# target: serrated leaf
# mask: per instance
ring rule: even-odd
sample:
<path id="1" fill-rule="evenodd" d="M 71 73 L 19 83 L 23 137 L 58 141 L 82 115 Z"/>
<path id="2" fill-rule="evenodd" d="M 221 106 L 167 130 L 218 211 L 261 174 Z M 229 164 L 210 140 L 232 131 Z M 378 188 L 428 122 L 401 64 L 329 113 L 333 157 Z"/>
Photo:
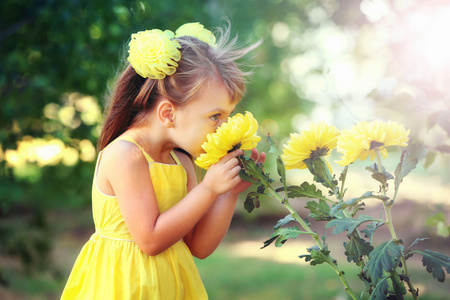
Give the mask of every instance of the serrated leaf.
<path id="1" fill-rule="evenodd" d="M 329 213 L 330 213 L 331 216 L 335 216 L 338 212 L 348 207 L 353 206 L 364 200 L 368 198 L 372 198 L 374 196 L 373 193 L 374 192 L 366 192 L 360 197 L 350 199 L 346 201 L 340 203 L 331 208 Z"/>
<path id="2" fill-rule="evenodd" d="M 372 222 L 371 224 L 367 225 L 367 228 L 362 230 L 361 229 L 361 233 L 364 233 L 365 237 L 371 239 L 372 239 L 373 235 L 377 229 L 383 225 L 384 225 L 384 223 L 378 222 Z"/>
<path id="3" fill-rule="evenodd" d="M 419 253 L 423 255 L 422 260 L 423 266 L 426 267 L 426 271 L 430 273 L 436 279 L 441 282 L 445 282 L 445 275 L 444 268 L 449 275 L 450 273 L 450 257 L 444 254 L 437 252 L 429 250 L 423 251 L 414 251 L 415 253 Z"/>
<path id="4" fill-rule="evenodd" d="M 371 279 L 372 283 L 376 285 L 383 276 L 384 272 L 390 272 L 395 270 L 398 265 L 400 258 L 402 254 L 402 250 L 400 246 L 396 244 L 392 239 L 379 245 L 370 253 L 369 260 L 365 266 L 364 270 L 367 274 L 367 276 Z"/>
<path id="5" fill-rule="evenodd" d="M 285 225 L 292 221 L 295 221 L 295 218 L 290 214 L 284 217 L 284 218 L 279 220 L 275 226 L 274 225 L 273 229 L 281 228 L 280 227 Z"/>
<path id="6" fill-rule="evenodd" d="M 368 256 L 374 248 L 371 244 L 367 242 L 363 239 L 355 235 L 351 235 L 349 238 L 350 240 L 348 243 L 344 242 L 344 246 L 346 250 L 345 254 L 347 257 L 348 262 L 355 261 L 353 262 L 358 263 L 362 258 L 362 256 Z"/>
<path id="7" fill-rule="evenodd" d="M 326 200 L 326 199 L 323 195 L 321 190 L 317 189 L 316 186 L 305 181 L 299 186 L 289 186 L 287 187 L 288 195 L 289 198 L 298 198 L 303 197 L 317 199 L 321 199 Z M 281 188 L 276 190 L 277 192 L 283 190 L 283 188 Z"/>
<path id="8" fill-rule="evenodd" d="M 271 244 L 274 240 L 275 241 L 275 245 L 276 247 L 280 247 L 289 239 L 293 239 L 297 238 L 298 235 L 303 234 L 310 234 L 301 230 L 296 226 L 293 227 L 289 228 L 287 228 L 279 227 L 275 229 L 270 239 L 269 239 L 264 242 L 264 246 L 261 248 L 264 248 Z"/>
<path id="9" fill-rule="evenodd" d="M 281 247 L 288 239 L 293 239 L 297 238 L 298 235 L 306 233 L 307 232 L 302 231 L 296 226 L 295 226 L 291 228 L 278 228 L 276 229 L 274 234 L 278 235 L 278 237 L 275 243 L 276 248 L 277 247 Z"/>
<path id="10" fill-rule="evenodd" d="M 330 214 L 330 208 L 326 201 L 319 199 L 319 202 L 313 201 L 309 201 L 305 207 L 306 208 L 311 212 L 309 215 L 310 218 L 314 218 L 317 221 L 328 221 L 333 219 L 333 218 Z"/>
<path id="11" fill-rule="evenodd" d="M 325 225 L 325 229 L 332 227 L 336 227 L 332 232 L 333 236 L 347 230 L 349 235 L 350 234 L 360 225 L 365 222 L 374 221 L 380 221 L 375 219 L 374 220 L 371 216 L 365 215 L 361 215 L 357 218 L 344 218 L 336 219 L 332 220 Z"/>
<path id="12" fill-rule="evenodd" d="M 307 262 L 309 261 L 311 265 L 315 266 L 321 264 L 325 262 L 328 262 L 328 258 L 329 252 L 326 248 L 321 250 L 318 246 L 314 246 L 312 247 L 307 249 L 307 251 L 311 254 L 307 255 L 300 255 L 299 258 L 305 258 L 306 263 Z"/>
<path id="13" fill-rule="evenodd" d="M 408 249 L 409 249 L 421 242 L 422 242 L 429 239 L 430 238 L 416 238 L 412 244 L 410 245 Z"/>
<path id="14" fill-rule="evenodd" d="M 412 157 L 410 157 L 410 153 L 408 149 L 404 149 L 402 153 L 400 163 L 398 164 L 394 173 L 395 175 L 395 181 L 394 179 L 395 186 L 395 190 L 397 191 L 401 182 L 402 182 L 404 177 L 408 175 L 413 169 L 415 169 L 418 162 L 418 158 Z"/>

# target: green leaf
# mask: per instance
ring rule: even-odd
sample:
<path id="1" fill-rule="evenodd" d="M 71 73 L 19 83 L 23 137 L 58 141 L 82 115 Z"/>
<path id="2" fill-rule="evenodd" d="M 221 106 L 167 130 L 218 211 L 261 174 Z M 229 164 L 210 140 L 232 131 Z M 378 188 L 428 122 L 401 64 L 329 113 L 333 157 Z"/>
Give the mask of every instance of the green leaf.
<path id="1" fill-rule="evenodd" d="M 264 242 L 264 246 L 261 248 L 264 248 L 271 244 L 274 240 L 275 242 L 275 246 L 277 247 L 281 247 L 287 240 L 291 238 L 293 239 L 297 238 L 298 235 L 303 234 L 309 234 L 309 233 L 302 231 L 296 226 L 295 226 L 291 228 L 284 228 L 282 227 L 276 228 L 270 239 Z"/>
<path id="2" fill-rule="evenodd" d="M 295 218 L 290 214 L 284 217 L 284 218 L 279 220 L 275 226 L 274 225 L 273 229 L 276 229 L 285 225 L 292 221 L 295 221 Z"/>
<path id="3" fill-rule="evenodd" d="M 384 223 L 375 221 L 370 224 L 368 224 L 366 229 L 361 230 L 361 233 L 364 233 L 365 237 L 371 239 L 372 239 L 373 235 L 377 229 L 383 225 L 384 225 Z"/>
<path id="4" fill-rule="evenodd" d="M 373 284 L 377 284 L 379 280 L 383 278 L 384 272 L 389 272 L 394 271 L 400 261 L 400 258 L 402 254 L 402 248 L 393 241 L 395 240 L 390 240 L 379 245 L 370 253 L 369 260 L 365 266 L 364 269 L 371 280 Z"/>
<path id="5" fill-rule="evenodd" d="M 347 230 L 349 235 L 350 234 L 360 225 L 365 222 L 374 221 L 381 221 L 379 220 L 374 219 L 370 216 L 366 215 L 361 215 L 357 218 L 345 218 L 335 219 L 329 222 L 325 225 L 325 229 L 332 227 L 336 227 L 332 232 L 333 236 L 341 233 L 342 232 Z"/>
<path id="6" fill-rule="evenodd" d="M 379 282 L 378 282 L 373 290 L 372 294 L 370 296 L 369 300 L 386 300 L 389 287 L 388 278 L 390 277 L 386 276 L 379 280 Z"/>
<path id="7" fill-rule="evenodd" d="M 396 271 L 391 271 L 390 274 L 390 280 L 392 285 L 393 286 L 389 289 L 392 290 L 391 294 L 395 296 L 395 299 L 404 299 L 404 297 L 403 297 L 406 293 L 407 292 L 405 287 L 399 275 Z"/>
<path id="8" fill-rule="evenodd" d="M 410 245 L 408 249 L 409 249 L 421 242 L 426 241 L 424 240 L 428 240 L 428 238 L 416 238 L 412 244 Z"/>
<path id="9" fill-rule="evenodd" d="M 328 256 L 330 252 L 326 249 L 327 248 L 321 250 L 318 246 L 314 246 L 312 247 L 307 249 L 307 251 L 311 254 L 307 255 L 300 255 L 299 258 L 305 258 L 306 262 L 310 261 L 310 264 L 314 266 L 317 265 L 321 264 L 325 262 L 328 262 Z"/>
<path id="10" fill-rule="evenodd" d="M 445 282 L 445 273 L 443 269 L 445 269 L 448 274 L 450 274 L 450 257 L 444 254 L 437 252 L 429 250 L 422 251 L 414 251 L 414 253 L 419 253 L 423 255 L 422 260 L 423 266 L 426 267 L 426 271 L 430 273 L 436 279 L 441 282 Z"/>
<path id="11" fill-rule="evenodd" d="M 395 186 L 395 190 L 397 191 L 401 182 L 402 182 L 404 177 L 408 175 L 413 169 L 415 169 L 418 162 L 418 158 L 410 156 L 410 151 L 407 147 L 407 149 L 403 150 L 400 163 L 398 164 L 394 173 L 395 174 L 395 178 L 394 182 Z"/>
<path id="12" fill-rule="evenodd" d="M 284 187 L 286 184 L 286 171 L 284 163 L 282 160 L 283 159 L 279 156 L 278 155 L 276 160 L 277 164 L 277 171 L 280 177 L 280 180 Z"/>
<path id="13" fill-rule="evenodd" d="M 330 214 L 330 208 L 326 201 L 319 199 L 319 202 L 313 201 L 309 201 L 305 207 L 305 208 L 309 209 L 311 213 L 309 215 L 310 218 L 314 218 L 317 221 L 328 221 L 333 219 L 333 218 Z"/>
<path id="14" fill-rule="evenodd" d="M 363 239 L 354 234 L 350 235 L 352 236 L 349 236 L 350 241 L 348 243 L 344 241 L 344 246 L 346 250 L 345 253 L 347 257 L 348 262 L 354 261 L 356 263 L 360 262 L 363 256 L 368 256 L 374 248 L 371 244 L 367 242 Z"/>
<path id="15" fill-rule="evenodd" d="M 239 175 L 242 180 L 249 182 L 253 184 L 259 184 L 259 181 L 257 179 L 253 178 L 246 172 L 244 168 L 243 168 L 239 171 Z"/>
<path id="16" fill-rule="evenodd" d="M 265 152 L 278 155 L 279 153 L 278 147 L 277 146 L 273 141 L 273 140 L 270 135 L 271 134 L 267 135 L 267 139 L 269 146 L 268 150 Z"/>
<path id="17" fill-rule="evenodd" d="M 334 216 L 339 212 L 348 207 L 354 206 L 363 200 L 377 196 L 372 193 L 374 192 L 366 192 L 361 196 L 357 198 L 353 198 L 346 201 L 340 203 L 336 205 L 330 209 L 330 215 L 333 216 Z"/>
<path id="18" fill-rule="evenodd" d="M 291 198 L 307 197 L 308 198 L 319 199 L 328 200 L 327 198 L 323 196 L 322 191 L 316 188 L 316 186 L 305 181 L 299 186 L 289 186 L 287 187 L 288 193 L 288 197 Z M 284 190 L 283 188 L 278 188 L 276 191 L 278 192 Z"/>
<path id="19" fill-rule="evenodd" d="M 324 157 L 316 157 L 318 158 L 304 160 L 304 161 L 307 166 L 309 170 L 314 176 L 314 181 L 315 181 L 322 184 L 326 187 L 329 188 L 334 191 L 336 187 L 337 183 L 337 182 L 332 176 L 329 169 Z"/>
<path id="20" fill-rule="evenodd" d="M 248 193 L 246 198 L 244 202 L 244 207 L 247 212 L 250 213 L 254 210 L 255 206 L 257 208 L 259 208 L 260 204 L 259 199 L 260 194 L 256 192 L 251 192 L 249 193 Z"/>
<path id="21" fill-rule="evenodd" d="M 386 186 L 388 180 L 393 179 L 395 178 L 390 173 L 386 171 L 384 167 L 382 167 L 382 170 L 379 170 L 379 168 L 377 164 L 375 162 L 372 166 L 364 168 L 367 170 L 371 172 L 372 173 L 372 177 L 383 185 Z"/>

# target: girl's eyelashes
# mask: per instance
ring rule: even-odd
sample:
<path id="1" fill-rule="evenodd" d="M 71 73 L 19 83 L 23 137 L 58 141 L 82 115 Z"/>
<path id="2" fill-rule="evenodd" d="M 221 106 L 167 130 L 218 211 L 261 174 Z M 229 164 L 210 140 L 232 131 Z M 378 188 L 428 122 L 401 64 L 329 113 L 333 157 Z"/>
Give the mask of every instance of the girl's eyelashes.
<path id="1" fill-rule="evenodd" d="M 210 117 L 212 121 L 216 122 L 219 121 L 220 115 L 221 114 L 216 114 Z"/>

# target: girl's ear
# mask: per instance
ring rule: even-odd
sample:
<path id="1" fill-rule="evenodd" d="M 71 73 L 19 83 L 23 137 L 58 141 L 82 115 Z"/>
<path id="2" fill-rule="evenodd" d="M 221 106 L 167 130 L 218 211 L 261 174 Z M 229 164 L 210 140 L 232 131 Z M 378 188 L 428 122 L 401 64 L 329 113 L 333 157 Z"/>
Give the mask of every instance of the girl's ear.
<path id="1" fill-rule="evenodd" d="M 165 99 L 163 99 L 158 105 L 157 109 L 157 113 L 158 119 L 163 125 L 164 126 L 168 128 L 172 128 L 174 125 L 174 119 L 175 107 L 169 100 Z"/>

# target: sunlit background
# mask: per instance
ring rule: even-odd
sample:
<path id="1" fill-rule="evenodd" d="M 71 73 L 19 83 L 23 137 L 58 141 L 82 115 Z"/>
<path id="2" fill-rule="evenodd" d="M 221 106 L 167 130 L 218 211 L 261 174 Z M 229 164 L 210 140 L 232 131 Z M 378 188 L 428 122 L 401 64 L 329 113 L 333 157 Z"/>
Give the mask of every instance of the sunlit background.
<path id="1" fill-rule="evenodd" d="M 16 0 L 4 0 L 0 5 L 0 48 L 2 60 L 0 72 L 0 297 L 32 299 L 18 292 L 23 284 L 22 271 L 28 275 L 51 266 L 51 277 L 60 272 L 64 275 L 46 290 L 47 295 L 33 299 L 56 299 L 69 266 L 59 266 L 70 243 L 63 238 L 64 246 L 58 245 L 58 237 L 71 230 L 83 238 L 90 233 L 90 189 L 105 100 L 126 52 L 125 47 L 131 33 L 140 30 L 154 28 L 174 30 L 184 22 L 199 21 L 209 28 L 227 26 L 224 17 L 229 18 L 233 34 L 238 34 L 242 43 L 265 40 L 247 63 L 256 66 L 239 110 L 250 110 L 259 121 L 261 135 L 270 134 L 280 145 L 286 142 L 291 132 L 299 132 L 312 122 L 322 120 L 341 129 L 348 128 L 358 121 L 393 120 L 411 129 L 411 135 L 424 142 L 427 152 L 403 192 L 403 197 L 421 203 L 433 202 L 430 214 L 442 210 L 450 220 L 450 41 L 447 36 L 450 28 L 450 2 L 442 0 L 352 0 L 340 1 L 336 0 L 194 1 L 87 1 L 42 1 L 31 4 Z M 82 214 L 85 219 L 53 225 L 58 215 L 64 216 Z M 300 171 L 292 171 L 293 182 L 311 178 Z M 354 180 L 361 190 L 373 188 L 355 176 Z M 70 265 L 81 240 L 70 253 L 66 263 Z M 13 277 L 16 284 L 8 280 L 10 270 L 16 270 Z M 237 214 L 245 219 L 245 212 L 239 206 Z M 269 214 L 275 208 L 271 207 L 262 213 Z M 236 253 L 246 253 L 236 244 L 237 249 Z M 435 234 L 432 228 L 427 234 Z"/>

